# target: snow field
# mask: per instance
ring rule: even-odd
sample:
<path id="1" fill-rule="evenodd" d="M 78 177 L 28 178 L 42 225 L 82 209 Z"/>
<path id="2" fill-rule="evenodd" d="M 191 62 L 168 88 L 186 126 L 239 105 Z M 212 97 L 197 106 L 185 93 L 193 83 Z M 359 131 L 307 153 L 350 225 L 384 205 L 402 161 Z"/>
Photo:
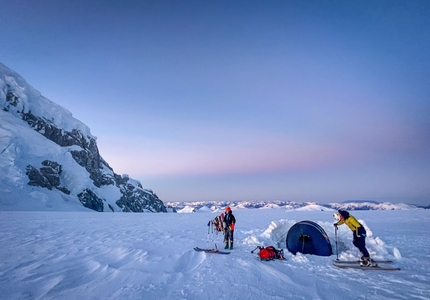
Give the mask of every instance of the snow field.
<path id="1" fill-rule="evenodd" d="M 356 211 L 350 212 L 364 223 L 370 236 L 367 241 L 369 251 L 374 258 L 395 260 L 394 265 L 403 269 L 396 272 L 343 270 L 332 267 L 332 261 L 337 256 L 325 257 L 299 254 L 294 256 L 285 249 L 285 236 L 287 229 L 300 220 L 311 220 L 318 223 L 326 231 L 334 246 L 334 233 L 332 211 L 292 211 L 281 209 L 238 209 L 233 211 L 237 219 L 235 235 L 235 249 L 228 255 L 207 254 L 194 251 L 195 246 L 204 247 L 223 246 L 223 236 L 208 232 L 207 223 L 217 215 L 211 212 L 172 214 L 142 214 L 79 212 L 0 212 L 0 299 L 354 299 L 430 299 L 430 257 L 428 233 L 430 222 L 430 212 L 426 210 L 392 211 Z M 284 250 L 287 260 L 263 262 L 250 252 L 258 245 L 273 245 Z M 359 253 L 351 244 L 352 234 L 346 226 L 339 226 L 338 244 L 343 244 L 338 256 L 343 259 L 356 259 Z"/>

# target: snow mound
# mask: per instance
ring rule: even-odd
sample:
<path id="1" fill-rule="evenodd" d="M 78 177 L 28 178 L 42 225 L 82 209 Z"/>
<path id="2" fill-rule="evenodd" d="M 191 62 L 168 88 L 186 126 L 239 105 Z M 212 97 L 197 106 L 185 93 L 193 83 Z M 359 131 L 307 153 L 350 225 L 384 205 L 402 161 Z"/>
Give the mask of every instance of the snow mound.
<path id="1" fill-rule="evenodd" d="M 297 211 L 334 211 L 334 209 L 325 207 L 317 204 L 311 204 L 309 205 L 295 209 Z"/>
<path id="2" fill-rule="evenodd" d="M 193 207 L 189 206 L 185 206 L 183 209 L 179 210 L 177 210 L 177 213 L 195 213 L 196 211 L 197 210 Z"/>

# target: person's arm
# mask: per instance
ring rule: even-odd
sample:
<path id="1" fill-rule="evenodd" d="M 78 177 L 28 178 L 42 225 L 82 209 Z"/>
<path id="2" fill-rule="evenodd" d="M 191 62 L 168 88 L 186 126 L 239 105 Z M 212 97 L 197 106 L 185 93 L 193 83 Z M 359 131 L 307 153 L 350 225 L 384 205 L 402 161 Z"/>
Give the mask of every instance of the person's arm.
<path id="1" fill-rule="evenodd" d="M 231 222 L 230 229 L 233 230 L 234 230 L 235 225 L 236 221 L 236 220 L 233 214 L 230 216 L 232 217 Z"/>

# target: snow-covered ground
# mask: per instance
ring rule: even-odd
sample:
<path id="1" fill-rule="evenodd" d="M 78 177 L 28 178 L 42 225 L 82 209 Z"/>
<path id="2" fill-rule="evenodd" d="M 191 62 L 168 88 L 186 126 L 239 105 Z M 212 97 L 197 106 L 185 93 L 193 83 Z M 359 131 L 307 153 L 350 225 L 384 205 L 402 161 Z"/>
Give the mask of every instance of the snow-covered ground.
<path id="1" fill-rule="evenodd" d="M 370 236 L 367 240 L 368 248 L 373 258 L 394 260 L 394 266 L 400 267 L 401 271 L 388 272 L 339 269 L 332 266 L 332 261 L 337 256 L 325 257 L 299 254 L 295 256 L 285 250 L 285 234 L 292 225 L 301 220 L 312 220 L 322 226 L 329 236 L 334 248 L 333 211 L 303 211 L 279 209 L 234 209 L 237 222 L 235 233 L 235 248 L 230 255 L 221 255 L 200 253 L 193 250 L 195 246 L 205 247 L 222 246 L 222 236 L 208 234 L 207 222 L 217 215 L 207 210 L 196 213 L 183 213 L 179 214 L 67 212 L 34 212 L 0 211 L 0 299 L 260 299 L 430 299 L 430 210 L 351 211 L 367 228 Z M 287 261 L 261 261 L 251 251 L 258 245 L 274 245 L 284 249 Z M 338 233 L 339 244 L 341 248 L 340 258 L 358 257 L 358 252 L 351 244 L 352 234 L 346 226 L 340 226 Z"/>

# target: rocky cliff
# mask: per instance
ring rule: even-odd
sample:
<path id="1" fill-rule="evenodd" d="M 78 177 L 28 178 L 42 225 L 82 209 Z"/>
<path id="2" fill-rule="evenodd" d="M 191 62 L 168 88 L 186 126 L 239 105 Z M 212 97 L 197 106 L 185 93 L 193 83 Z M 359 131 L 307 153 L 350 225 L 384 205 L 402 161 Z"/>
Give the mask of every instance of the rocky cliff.
<path id="1" fill-rule="evenodd" d="M 0 63 L 0 176 L 6 179 L 0 186 L 4 196 L 0 201 L 0 209 L 18 209 L 22 210 L 49 209 L 74 210 L 78 201 L 83 207 L 97 211 L 150 212 L 168 212 L 163 203 L 151 190 L 143 189 L 141 183 L 124 175 L 118 175 L 100 155 L 96 140 L 87 126 L 74 118 L 70 112 L 44 97 L 36 90 L 26 83 L 20 75 Z"/>

